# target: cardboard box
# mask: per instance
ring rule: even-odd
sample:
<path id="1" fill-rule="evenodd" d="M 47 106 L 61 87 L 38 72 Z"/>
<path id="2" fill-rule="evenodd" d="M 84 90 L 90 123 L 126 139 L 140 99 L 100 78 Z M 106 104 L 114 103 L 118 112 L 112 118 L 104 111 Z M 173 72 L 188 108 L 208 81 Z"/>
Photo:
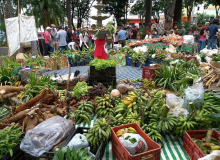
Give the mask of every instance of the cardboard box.
<path id="1" fill-rule="evenodd" d="M 218 68 L 220 68 L 220 63 L 214 62 L 216 61 L 211 61 L 210 64 L 215 67 Z"/>

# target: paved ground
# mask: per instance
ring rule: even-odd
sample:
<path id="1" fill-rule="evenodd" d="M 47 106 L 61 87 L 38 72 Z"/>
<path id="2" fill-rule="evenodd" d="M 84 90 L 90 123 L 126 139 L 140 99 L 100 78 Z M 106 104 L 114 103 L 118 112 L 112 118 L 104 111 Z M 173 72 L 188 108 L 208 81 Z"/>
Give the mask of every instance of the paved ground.
<path id="1" fill-rule="evenodd" d="M 124 66 L 123 67 L 117 66 L 116 69 L 116 80 L 118 81 L 127 79 L 131 80 L 135 79 L 142 78 L 142 69 L 138 70 L 138 67 Z M 73 71 L 73 73 L 77 70 L 81 71 L 80 72 L 80 74 L 88 74 L 89 66 L 78 66 L 76 67 L 71 67 L 71 74 Z M 43 74 L 46 74 L 50 76 L 54 75 L 54 73 L 58 73 L 59 75 L 63 75 L 68 74 L 69 70 L 70 69 L 66 68 L 64 69 L 58 70 L 46 72 Z"/>

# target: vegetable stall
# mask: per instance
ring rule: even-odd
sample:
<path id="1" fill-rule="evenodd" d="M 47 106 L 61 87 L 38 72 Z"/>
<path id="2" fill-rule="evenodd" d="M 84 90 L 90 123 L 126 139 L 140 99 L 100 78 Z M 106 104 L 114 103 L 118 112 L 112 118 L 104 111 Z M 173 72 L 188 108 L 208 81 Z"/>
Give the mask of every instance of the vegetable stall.
<path id="1" fill-rule="evenodd" d="M 93 59 L 88 55 L 86 62 L 90 67 L 87 75 L 80 74 L 74 66 L 75 72 L 65 75 L 58 75 L 48 76 L 47 72 L 42 73 L 45 61 L 40 59 L 28 61 L 24 66 L 30 66 L 36 63 L 41 69 L 32 71 L 18 66 L 21 64 L 14 60 L 6 60 L 0 70 L 1 79 L 0 96 L 1 101 L 0 114 L 0 124 L 2 139 L 0 150 L 2 159 L 39 159 L 43 158 L 51 160 L 72 159 L 147 159 L 198 159 L 206 156 L 214 156 L 220 151 L 219 137 L 220 93 L 209 87 L 219 81 L 219 71 L 218 66 L 211 63 L 201 62 L 198 54 L 196 61 L 187 57 L 183 58 L 178 54 L 174 54 L 171 58 L 167 51 L 150 49 L 139 51 L 135 48 L 125 47 L 120 50 L 134 62 L 139 64 L 138 68 L 143 71 L 143 78 L 132 80 L 126 79 L 116 82 L 117 63 L 113 60 L 105 60 Z M 68 53 L 64 62 L 71 61 L 76 62 L 77 53 Z M 24 81 L 20 76 L 22 72 L 26 72 L 28 78 Z M 219 52 L 212 58 L 217 61 Z M 58 54 L 56 64 L 61 57 Z M 152 57 L 150 64 L 146 61 Z"/>

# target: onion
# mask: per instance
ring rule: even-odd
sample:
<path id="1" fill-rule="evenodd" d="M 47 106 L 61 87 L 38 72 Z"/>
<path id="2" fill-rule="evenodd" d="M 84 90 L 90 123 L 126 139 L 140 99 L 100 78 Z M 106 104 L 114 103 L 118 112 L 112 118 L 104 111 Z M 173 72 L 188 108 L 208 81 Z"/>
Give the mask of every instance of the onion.
<path id="1" fill-rule="evenodd" d="M 116 89 L 115 89 L 111 91 L 111 95 L 114 97 L 118 97 L 120 94 L 120 92 Z"/>

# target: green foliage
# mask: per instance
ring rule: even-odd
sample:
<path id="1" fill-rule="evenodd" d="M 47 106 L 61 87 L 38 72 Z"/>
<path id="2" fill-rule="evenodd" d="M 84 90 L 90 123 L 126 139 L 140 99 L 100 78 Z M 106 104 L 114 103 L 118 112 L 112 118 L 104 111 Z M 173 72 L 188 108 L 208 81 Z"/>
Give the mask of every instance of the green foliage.
<path id="1" fill-rule="evenodd" d="M 64 147 L 62 148 L 61 148 L 57 151 L 54 152 L 54 155 L 53 160 L 92 160 L 92 157 L 87 156 L 87 152 L 86 149 L 83 149 L 75 150 L 74 146 L 71 151 L 69 148 L 70 147 Z"/>
<path id="2" fill-rule="evenodd" d="M 36 26 L 39 27 L 42 25 L 45 28 L 51 24 L 53 23 L 54 24 L 58 26 L 58 25 L 63 23 L 64 21 L 65 14 L 60 0 L 42 0 L 38 1 L 34 0 L 26 0 L 22 1 L 22 7 L 26 9 L 24 10 L 26 15 L 33 15 L 35 16 Z"/>
<path id="3" fill-rule="evenodd" d="M 16 128 L 18 124 L 15 124 L 8 128 L 3 129 L 5 130 L 0 130 L 0 138 L 1 136 L 0 145 L 0 158 L 5 155 L 5 154 L 10 153 L 11 158 L 13 155 L 13 148 L 20 143 L 22 139 L 21 138 L 22 133 L 21 132 L 21 128 Z"/>
<path id="4" fill-rule="evenodd" d="M 112 60 L 96 59 L 98 58 L 95 59 L 90 62 L 90 66 L 94 66 L 97 71 L 105 70 L 106 69 L 110 67 L 115 67 L 116 66 L 116 62 L 113 60 Z"/>
<path id="5" fill-rule="evenodd" d="M 220 61 L 220 54 L 215 54 L 212 58 L 213 60 L 217 62 Z"/>
<path id="6" fill-rule="evenodd" d="M 206 23 L 204 22 L 208 22 L 210 19 L 210 17 L 214 17 L 214 15 L 211 15 L 204 13 L 200 14 L 198 14 L 197 19 L 197 23 L 200 24 L 200 23 L 204 25 Z"/>
<path id="7" fill-rule="evenodd" d="M 109 21 L 106 26 L 106 28 L 105 26 L 106 30 L 110 32 L 110 34 L 114 34 L 116 31 L 115 26 L 114 28 L 114 23 L 111 21 Z"/>
<path id="8" fill-rule="evenodd" d="M 88 84 L 85 82 L 78 82 L 80 83 L 76 83 L 78 84 L 74 87 L 73 92 L 76 97 L 76 98 L 80 98 L 81 96 L 85 96 L 92 87 L 86 85 Z"/>
<path id="9" fill-rule="evenodd" d="M 6 37 L 6 32 L 5 23 L 0 23 L 0 46 L 7 46 Z"/>

